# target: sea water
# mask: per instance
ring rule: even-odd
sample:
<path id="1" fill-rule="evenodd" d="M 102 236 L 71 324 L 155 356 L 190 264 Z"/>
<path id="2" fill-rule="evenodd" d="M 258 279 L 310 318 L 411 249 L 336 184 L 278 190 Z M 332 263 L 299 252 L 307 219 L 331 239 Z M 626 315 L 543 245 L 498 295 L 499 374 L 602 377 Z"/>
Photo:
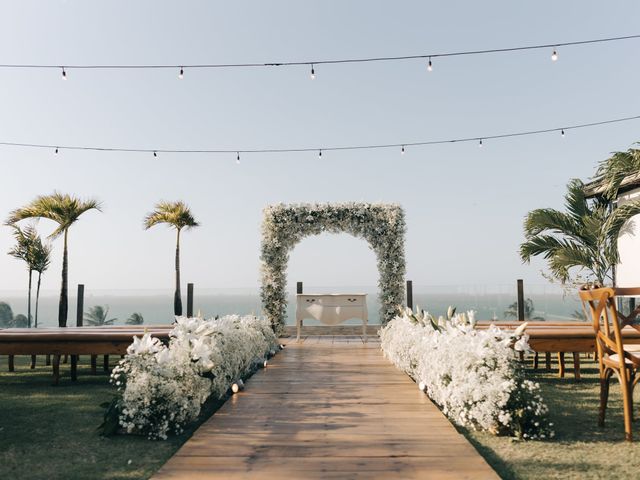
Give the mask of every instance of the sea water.
<path id="1" fill-rule="evenodd" d="M 515 285 L 497 286 L 422 286 L 414 287 L 413 303 L 435 315 L 444 315 L 450 305 L 457 307 L 458 311 L 475 310 L 477 319 L 508 319 L 505 313 L 516 300 Z M 115 324 L 123 324 L 134 311 L 143 315 L 145 324 L 170 324 L 173 320 L 173 291 L 150 291 L 86 290 L 84 301 L 84 312 L 88 311 L 91 306 L 101 305 L 109 308 L 108 318 L 117 318 Z M 194 298 L 194 314 L 201 313 L 205 318 L 230 314 L 262 314 L 262 306 L 258 289 L 212 289 L 200 290 L 196 288 Z M 576 294 L 567 294 L 557 287 L 545 285 L 525 285 L 525 297 L 532 299 L 535 309 L 533 315 L 549 320 L 575 320 L 575 313 L 583 311 Z M 380 324 L 378 293 L 375 286 L 346 287 L 305 287 L 305 293 L 366 293 L 370 324 Z M 39 304 L 39 326 L 57 326 L 59 293 L 50 291 L 42 293 Z M 15 314 L 27 314 L 27 295 L 20 292 L 0 292 L 0 300 L 9 304 Z M 286 323 L 290 325 L 295 324 L 295 294 L 290 292 L 288 302 Z M 76 296 L 69 295 L 68 326 L 76 326 Z M 182 293 L 183 311 L 186 315 L 186 288 Z M 318 324 L 311 320 L 305 320 L 306 325 Z M 352 320 L 346 324 L 359 324 L 360 320 Z"/>

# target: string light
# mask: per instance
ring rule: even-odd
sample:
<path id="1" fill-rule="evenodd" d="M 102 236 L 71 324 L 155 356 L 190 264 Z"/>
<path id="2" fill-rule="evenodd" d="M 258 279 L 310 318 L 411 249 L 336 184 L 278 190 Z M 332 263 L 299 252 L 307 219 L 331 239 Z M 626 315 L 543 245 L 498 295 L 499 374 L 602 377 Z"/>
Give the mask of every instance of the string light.
<path id="1" fill-rule="evenodd" d="M 105 152 L 119 152 L 152 154 L 157 157 L 158 153 L 181 154 L 236 154 L 238 159 L 240 151 L 247 153 L 291 153 L 318 152 L 318 156 L 322 157 L 322 151 L 341 151 L 382 149 L 393 148 L 398 149 L 420 146 L 424 146 L 471 142 L 482 143 L 487 140 L 503 139 L 536 135 L 548 133 L 566 132 L 573 129 L 580 129 L 640 120 L 640 115 L 631 116 L 565 126 L 533 130 L 515 131 L 491 135 L 460 137 L 444 139 L 425 140 L 412 142 L 402 142 L 371 144 L 356 144 L 324 147 L 320 150 L 316 147 L 261 148 L 207 149 L 169 148 L 161 149 L 117 147 L 64 144 L 52 144 L 0 141 L 0 146 L 23 148 L 31 148 L 60 149 L 82 151 Z"/>
<path id="2" fill-rule="evenodd" d="M 405 153 L 405 146 L 403 145 L 401 149 L 401 155 L 404 155 Z"/>
<path id="3" fill-rule="evenodd" d="M 564 129 L 561 129 L 561 135 L 564 139 L 565 136 L 565 132 Z"/>
<path id="4" fill-rule="evenodd" d="M 239 164 L 240 164 L 240 157 L 239 152 L 237 152 L 236 163 Z"/>
<path id="5" fill-rule="evenodd" d="M 558 54 L 556 49 L 555 47 L 551 56 L 551 60 L 554 62 L 556 62 L 558 59 Z"/>
<path id="6" fill-rule="evenodd" d="M 482 148 L 483 146 L 483 139 L 480 139 L 479 142 L 479 148 Z"/>
<path id="7" fill-rule="evenodd" d="M 431 72 L 433 71 L 433 67 L 431 57 L 429 57 L 429 59 L 427 69 L 430 73 Z"/>
<path id="8" fill-rule="evenodd" d="M 180 67 L 180 70 L 178 76 L 179 79 L 183 79 L 184 77 L 184 71 L 183 67 Z"/>
<path id="9" fill-rule="evenodd" d="M 59 149 L 60 148 L 56 147 L 55 152 L 55 154 L 58 154 L 59 153 Z"/>
<path id="10" fill-rule="evenodd" d="M 311 64 L 311 71 L 310 76 L 313 81 L 315 79 L 315 75 L 314 64 Z"/>
<path id="11" fill-rule="evenodd" d="M 64 67 L 62 67 L 62 77 L 65 81 L 67 79 L 67 75 Z"/>
<path id="12" fill-rule="evenodd" d="M 171 69 L 188 68 L 192 69 L 235 68 L 263 68 L 270 67 L 311 66 L 313 71 L 315 65 L 330 64 L 343 64 L 375 62 L 385 62 L 428 59 L 430 61 L 439 57 L 467 56 L 517 52 L 540 49 L 553 49 L 555 55 L 554 62 L 558 56 L 557 52 L 560 47 L 587 45 L 601 43 L 640 39 L 640 34 L 634 34 L 625 36 L 591 39 L 568 42 L 559 42 L 488 49 L 452 51 L 439 53 L 435 52 L 413 55 L 348 58 L 340 58 L 324 60 L 279 61 L 247 63 L 211 64 L 205 63 L 193 64 L 85 64 L 67 65 L 67 68 L 74 69 L 131 70 L 148 69 Z M 39 69 L 62 68 L 58 65 L 50 64 L 0 64 L 0 68 L 13 69 Z"/>

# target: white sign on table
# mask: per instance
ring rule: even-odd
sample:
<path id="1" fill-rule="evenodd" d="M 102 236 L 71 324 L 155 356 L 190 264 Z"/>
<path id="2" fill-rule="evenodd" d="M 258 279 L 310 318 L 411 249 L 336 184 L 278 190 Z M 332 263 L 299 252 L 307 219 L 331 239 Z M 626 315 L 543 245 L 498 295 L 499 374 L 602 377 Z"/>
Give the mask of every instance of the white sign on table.
<path id="1" fill-rule="evenodd" d="M 361 319 L 363 323 L 363 331 L 364 341 L 367 342 L 367 335 L 366 331 L 368 320 L 368 314 L 366 302 L 366 294 L 297 294 L 296 322 L 297 330 L 297 340 L 300 340 L 301 327 L 305 318 L 312 318 L 326 325 L 336 325 L 350 319 Z"/>

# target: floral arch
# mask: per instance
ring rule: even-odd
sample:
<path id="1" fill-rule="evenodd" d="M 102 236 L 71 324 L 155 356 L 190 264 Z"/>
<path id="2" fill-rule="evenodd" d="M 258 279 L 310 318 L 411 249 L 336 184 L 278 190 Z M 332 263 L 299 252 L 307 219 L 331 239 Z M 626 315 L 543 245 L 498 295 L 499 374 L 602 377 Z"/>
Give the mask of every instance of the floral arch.
<path id="1" fill-rule="evenodd" d="M 380 275 L 379 282 L 380 317 L 383 324 L 391 320 L 397 311 L 397 306 L 404 303 L 404 279 L 405 273 L 404 236 L 406 228 L 403 208 L 396 204 L 349 202 L 350 203 L 296 204 L 281 204 L 271 205 L 265 208 L 262 227 L 261 264 L 262 283 L 261 294 L 264 311 L 275 331 L 281 332 L 285 323 L 287 297 L 286 292 L 286 270 L 291 250 L 305 237 L 325 232 L 334 233 L 347 233 L 366 240 L 376 255 Z"/>

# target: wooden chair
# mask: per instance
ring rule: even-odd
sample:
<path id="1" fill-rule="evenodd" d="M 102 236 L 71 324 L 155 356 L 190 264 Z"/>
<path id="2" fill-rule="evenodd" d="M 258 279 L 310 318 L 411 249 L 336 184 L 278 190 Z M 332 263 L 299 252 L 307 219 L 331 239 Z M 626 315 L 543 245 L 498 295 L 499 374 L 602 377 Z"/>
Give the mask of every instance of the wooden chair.
<path id="1" fill-rule="evenodd" d="M 640 352 L 625 351 L 621 330 L 634 318 L 633 314 L 626 317 L 618 313 L 616 306 L 616 291 L 611 288 L 580 289 L 579 295 L 591 315 L 596 338 L 596 343 L 599 365 L 600 389 L 599 426 L 604 426 L 605 414 L 607 405 L 610 379 L 614 373 L 617 377 L 622 388 L 624 416 L 625 440 L 632 441 L 633 401 L 633 390 L 639 378 L 636 374 L 640 365 Z"/>

